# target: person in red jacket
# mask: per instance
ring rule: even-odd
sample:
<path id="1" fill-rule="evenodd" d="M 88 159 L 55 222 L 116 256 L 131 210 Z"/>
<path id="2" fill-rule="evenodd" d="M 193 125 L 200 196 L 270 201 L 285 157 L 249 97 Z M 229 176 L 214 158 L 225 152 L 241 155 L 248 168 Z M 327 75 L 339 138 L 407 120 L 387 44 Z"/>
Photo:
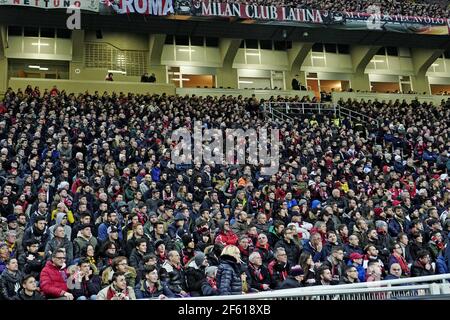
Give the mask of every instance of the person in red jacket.
<path id="1" fill-rule="evenodd" d="M 238 240 L 238 236 L 231 230 L 229 222 L 223 220 L 219 222 L 219 231 L 217 236 L 215 240 L 215 243 L 219 243 L 225 246 L 228 245 L 237 245 Z"/>
<path id="2" fill-rule="evenodd" d="M 67 282 L 68 274 L 65 262 L 66 256 L 65 250 L 61 249 L 57 249 L 52 255 L 51 261 L 47 261 L 46 265 L 42 270 L 40 276 L 40 285 L 41 291 L 47 298 L 52 299 L 56 299 L 73 300 L 74 298 L 72 294 L 68 292 Z"/>

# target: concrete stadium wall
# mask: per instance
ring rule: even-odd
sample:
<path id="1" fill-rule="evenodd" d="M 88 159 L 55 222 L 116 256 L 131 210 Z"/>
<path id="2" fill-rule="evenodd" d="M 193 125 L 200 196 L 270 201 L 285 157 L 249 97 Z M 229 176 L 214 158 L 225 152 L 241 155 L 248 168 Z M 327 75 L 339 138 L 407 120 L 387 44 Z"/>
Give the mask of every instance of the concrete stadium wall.
<path id="1" fill-rule="evenodd" d="M 314 96 L 314 91 L 304 91 L 282 90 L 261 90 L 239 89 L 214 89 L 192 88 L 176 88 L 176 94 L 184 96 L 184 95 L 188 95 L 207 96 L 207 95 L 214 96 L 231 95 L 236 96 L 241 95 L 244 97 L 251 97 L 254 93 L 256 98 L 261 99 L 262 98 L 267 99 L 273 96 L 275 97 L 279 95 L 283 97 L 291 97 L 300 96 L 298 97 L 308 96 L 312 99 Z"/>
<path id="2" fill-rule="evenodd" d="M 364 99 L 365 101 L 370 100 L 387 101 L 385 102 L 398 100 L 402 101 L 404 100 L 409 103 L 413 100 L 417 98 L 421 102 L 432 102 L 436 105 L 440 104 L 443 99 L 447 100 L 450 96 L 438 95 L 427 95 L 405 94 L 388 94 L 378 93 L 344 92 L 333 92 L 332 95 L 332 101 L 337 102 L 341 99 L 346 100 L 350 99 L 354 99 L 359 100 Z"/>
<path id="3" fill-rule="evenodd" d="M 87 91 L 91 93 L 98 91 L 102 93 L 105 91 L 111 92 L 115 91 L 117 93 L 122 92 L 126 93 L 130 92 L 142 94 L 150 93 L 151 94 L 160 94 L 165 93 L 169 95 L 175 95 L 175 86 L 170 84 L 160 83 L 138 83 L 114 81 L 115 82 L 97 81 L 55 80 L 45 79 L 11 78 L 9 81 L 9 87 L 15 90 L 20 88 L 24 90 L 28 84 L 35 86 L 40 86 L 41 92 L 45 89 L 51 89 L 55 84 L 60 90 L 64 89 L 69 93 L 81 93 Z"/>

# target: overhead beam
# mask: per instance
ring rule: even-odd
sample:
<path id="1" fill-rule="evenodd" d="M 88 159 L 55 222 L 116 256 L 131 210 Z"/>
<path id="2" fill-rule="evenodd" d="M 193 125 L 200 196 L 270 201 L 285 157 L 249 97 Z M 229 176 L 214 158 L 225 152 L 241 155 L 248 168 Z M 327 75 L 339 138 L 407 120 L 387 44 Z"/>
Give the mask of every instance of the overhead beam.
<path id="1" fill-rule="evenodd" d="M 290 70 L 295 73 L 300 71 L 300 68 L 306 58 L 312 47 L 314 43 L 309 43 L 293 42 L 292 44 L 292 48 L 288 50 L 288 54 L 289 66 Z"/>
<path id="2" fill-rule="evenodd" d="M 160 65 L 161 63 L 161 58 L 166 36 L 165 34 L 151 34 L 149 37 L 149 64 L 152 65 Z"/>
<path id="3" fill-rule="evenodd" d="M 352 63 L 354 73 L 364 73 L 366 67 L 373 57 L 378 51 L 382 46 L 365 46 L 355 45 L 350 47 L 350 52 Z"/>
<path id="4" fill-rule="evenodd" d="M 224 39 L 220 39 L 219 45 L 219 49 L 221 56 L 222 64 L 224 68 L 231 68 L 233 64 L 236 55 L 240 46 L 242 39 L 241 39 L 222 38 Z"/>

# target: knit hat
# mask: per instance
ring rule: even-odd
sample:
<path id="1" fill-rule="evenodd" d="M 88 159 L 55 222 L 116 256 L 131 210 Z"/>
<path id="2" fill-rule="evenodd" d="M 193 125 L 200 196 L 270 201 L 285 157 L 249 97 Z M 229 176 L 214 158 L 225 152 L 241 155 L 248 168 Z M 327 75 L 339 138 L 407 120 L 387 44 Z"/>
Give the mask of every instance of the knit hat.
<path id="1" fill-rule="evenodd" d="M 218 268 L 217 266 L 208 266 L 205 270 L 205 275 L 208 276 L 213 277 L 216 272 Z"/>
<path id="2" fill-rule="evenodd" d="M 294 277 L 304 275 L 304 272 L 302 268 L 298 265 L 295 266 L 291 268 L 293 269 L 291 269 L 289 274 Z"/>
<path id="3" fill-rule="evenodd" d="M 185 247 L 187 247 L 189 243 L 193 241 L 193 239 L 189 234 L 185 234 L 183 235 L 182 235 L 181 239 Z"/>
<path id="4" fill-rule="evenodd" d="M 382 208 L 378 207 L 377 206 L 374 210 L 375 217 L 376 216 L 380 216 L 382 214 L 383 210 Z"/>
<path id="5" fill-rule="evenodd" d="M 204 253 L 200 252 L 196 252 L 195 258 L 194 259 L 195 263 L 199 268 L 202 265 L 206 257 Z"/>
<path id="6" fill-rule="evenodd" d="M 319 200 L 314 200 L 313 202 L 312 200 L 311 208 L 314 209 L 318 207 L 321 203 Z"/>
<path id="7" fill-rule="evenodd" d="M 177 213 L 174 219 L 176 221 L 178 221 L 185 220 L 185 216 L 180 212 L 178 213 Z"/>
<path id="8" fill-rule="evenodd" d="M 7 223 L 11 223 L 12 222 L 17 221 L 17 216 L 15 214 L 11 214 L 7 216 Z"/>

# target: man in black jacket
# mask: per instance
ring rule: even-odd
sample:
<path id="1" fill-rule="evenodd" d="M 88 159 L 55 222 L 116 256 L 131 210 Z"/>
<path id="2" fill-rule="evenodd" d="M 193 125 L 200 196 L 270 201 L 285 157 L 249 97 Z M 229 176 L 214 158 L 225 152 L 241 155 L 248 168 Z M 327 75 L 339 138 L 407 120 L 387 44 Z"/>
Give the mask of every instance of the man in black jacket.
<path id="1" fill-rule="evenodd" d="M 200 296 L 202 291 L 201 289 L 203 283 L 206 279 L 205 269 L 209 266 L 208 261 L 205 255 L 201 252 L 196 252 L 195 257 L 190 260 L 186 265 L 186 269 L 185 273 L 186 275 L 187 289 L 191 296 Z"/>
<path id="2" fill-rule="evenodd" d="M 39 241 L 35 239 L 31 239 L 26 245 L 26 251 L 20 255 L 18 259 L 19 269 L 23 271 L 26 275 L 33 275 L 35 279 L 39 279 L 39 275 L 45 264 L 45 260 L 42 256 L 38 254 L 39 245 Z"/>
<path id="3" fill-rule="evenodd" d="M 413 264 L 411 268 L 411 277 L 418 277 L 432 275 L 436 274 L 430 262 L 430 256 L 428 251 L 426 250 L 422 250 L 418 252 L 418 258 Z"/>
<path id="4" fill-rule="evenodd" d="M 288 259 L 289 264 L 293 265 L 297 265 L 301 252 L 301 248 L 295 243 L 293 239 L 294 237 L 294 232 L 293 228 L 289 227 L 283 230 L 283 238 L 276 243 L 274 249 L 281 247 L 285 249 Z"/>
<path id="5" fill-rule="evenodd" d="M 16 297 L 19 290 L 21 286 L 21 282 L 23 275 L 18 269 L 18 263 L 17 259 L 13 258 L 8 260 L 6 264 L 6 268 L 1 275 L 0 280 L 0 296 L 1 300 L 12 300 Z"/>

